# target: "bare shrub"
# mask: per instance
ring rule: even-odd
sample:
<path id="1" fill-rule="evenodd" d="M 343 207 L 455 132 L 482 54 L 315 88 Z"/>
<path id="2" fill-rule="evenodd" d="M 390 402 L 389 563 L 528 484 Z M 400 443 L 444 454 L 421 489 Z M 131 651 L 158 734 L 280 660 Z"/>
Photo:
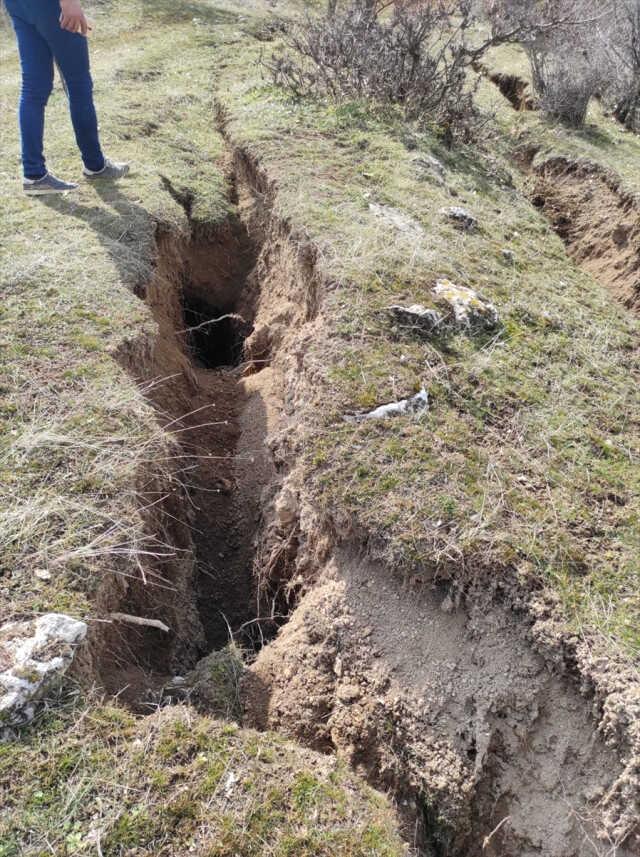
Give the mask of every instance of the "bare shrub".
<path id="1" fill-rule="evenodd" d="M 473 104 L 473 87 L 469 84 L 468 71 L 487 46 L 472 47 L 467 37 L 474 18 L 470 0 L 459 0 L 454 5 L 437 0 L 422 4 L 399 2 L 391 4 L 374 0 L 354 0 L 343 10 L 331 1 L 326 17 L 310 18 L 291 35 L 286 50 L 271 57 L 267 64 L 274 82 L 297 96 L 326 95 L 337 101 L 348 99 L 366 99 L 379 104 L 400 106 L 406 119 L 436 123 L 441 127 L 448 143 L 457 138 L 470 139 L 478 115 Z M 392 5 L 387 16 L 381 16 L 382 9 Z"/>
<path id="2" fill-rule="evenodd" d="M 597 36 L 599 22 L 605 18 L 607 4 L 601 4 L 597 10 L 591 0 L 549 0 L 543 3 L 533 3 L 528 0 L 494 0 L 487 5 L 495 36 L 511 31 L 517 23 L 521 26 L 518 38 L 528 55 L 531 67 L 533 84 L 543 111 L 575 127 L 583 126 L 592 96 L 602 92 L 607 83 L 607 67 Z"/>
<path id="3" fill-rule="evenodd" d="M 574 127 L 580 127 L 584 124 L 591 99 L 601 90 L 603 83 L 603 75 L 602 68 L 593 49 L 584 44 L 577 34 L 573 34 L 574 38 L 563 28 L 558 28 L 535 39 L 525 46 L 530 61 L 534 87 L 539 96 L 541 107 L 548 114 L 558 118 Z"/>
<path id="4" fill-rule="evenodd" d="M 612 13 L 608 18 L 605 26 L 601 27 L 601 40 L 608 64 L 609 74 L 609 84 L 605 91 L 605 102 L 612 110 L 617 119 L 630 130 L 640 132 L 640 0 L 614 0 Z"/>

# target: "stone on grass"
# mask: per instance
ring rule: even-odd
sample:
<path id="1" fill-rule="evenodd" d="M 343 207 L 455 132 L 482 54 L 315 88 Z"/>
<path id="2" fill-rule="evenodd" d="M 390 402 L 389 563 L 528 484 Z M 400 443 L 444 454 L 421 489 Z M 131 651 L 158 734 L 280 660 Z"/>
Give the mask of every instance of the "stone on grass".
<path id="1" fill-rule="evenodd" d="M 418 239 L 424 236 L 424 231 L 418 222 L 409 215 L 399 209 L 375 203 L 370 203 L 369 208 L 373 214 L 386 224 L 407 237 L 414 239 Z"/>
<path id="2" fill-rule="evenodd" d="M 512 265 L 515 264 L 516 258 L 514 251 L 508 248 L 504 248 L 501 252 L 503 258 L 507 263 Z"/>
<path id="3" fill-rule="evenodd" d="M 430 333 L 443 324 L 444 320 L 444 316 L 435 309 L 429 309 L 420 304 L 414 304 L 407 307 L 399 305 L 392 305 L 387 307 L 387 311 L 401 324 L 417 329 L 425 333 Z"/>
<path id="4" fill-rule="evenodd" d="M 470 212 L 466 209 L 460 206 L 451 206 L 440 209 L 440 213 L 444 215 L 449 219 L 455 222 L 457 226 L 465 230 L 469 231 L 475 228 L 478 223 L 477 218 Z"/>
<path id="5" fill-rule="evenodd" d="M 435 179 L 438 184 L 444 184 L 444 178 L 446 174 L 446 170 L 443 164 L 436 158 L 430 155 L 420 155 L 412 159 L 416 169 L 421 175 L 428 175 Z"/>
<path id="6" fill-rule="evenodd" d="M 429 404 L 428 391 L 423 388 L 419 393 L 412 397 L 380 406 L 369 412 L 344 418 L 349 421 L 357 421 L 373 419 L 383 419 L 403 415 L 409 415 L 418 416 L 427 411 Z"/>
<path id="7" fill-rule="evenodd" d="M 87 632 L 87 625 L 83 622 L 62 614 L 50 613 L 28 621 L 6 623 L 0 629 L 0 740 L 6 740 L 12 737 L 14 729 L 31 721 L 37 710 L 38 702 L 65 672 L 72 663 L 77 645 L 83 641 Z"/>
<path id="8" fill-rule="evenodd" d="M 464 329 L 481 328 L 494 328 L 499 324 L 499 318 L 496 308 L 472 289 L 458 285 L 447 279 L 438 280 L 434 288 L 434 294 L 438 303 L 447 310 L 449 315 L 457 327 Z"/>

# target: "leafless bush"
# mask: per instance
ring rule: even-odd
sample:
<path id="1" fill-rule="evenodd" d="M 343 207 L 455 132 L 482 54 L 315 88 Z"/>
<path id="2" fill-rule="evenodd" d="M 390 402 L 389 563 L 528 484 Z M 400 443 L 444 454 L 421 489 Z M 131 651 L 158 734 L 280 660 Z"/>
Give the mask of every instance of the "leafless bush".
<path id="1" fill-rule="evenodd" d="M 640 0 L 613 0 L 612 13 L 603 24 L 599 31 L 601 44 L 608 64 L 609 82 L 604 93 L 605 101 L 616 117 L 621 122 L 630 130 L 640 132 Z"/>
<path id="2" fill-rule="evenodd" d="M 404 2 L 389 3 L 384 0 L 352 0 L 344 10 L 330 0 L 328 14 L 320 18 L 310 18 L 290 36 L 287 49 L 271 57 L 267 64 L 275 83 L 297 96 L 326 95 L 337 101 L 347 99 L 366 99 L 379 104 L 400 106 L 406 119 L 438 123 L 450 143 L 456 138 L 470 139 L 477 117 L 473 102 L 473 87 L 469 84 L 468 71 L 487 46 L 471 47 L 467 35 L 473 21 L 472 2 L 461 0 L 453 4 L 440 0 L 419 4 Z M 384 7 L 391 7 L 386 16 L 380 14 Z"/>
<path id="3" fill-rule="evenodd" d="M 534 87 L 539 96 L 542 109 L 548 114 L 558 118 L 575 127 L 580 127 L 584 124 L 591 98 L 601 90 L 603 83 L 603 70 L 593 49 L 582 43 L 575 33 L 572 41 L 566 31 L 558 29 L 544 35 L 525 46 L 530 60 Z"/>
<path id="4" fill-rule="evenodd" d="M 607 64 L 597 38 L 598 24 L 605 16 L 605 4 L 596 5 L 592 0 L 547 0 L 541 3 L 533 3 L 528 0 L 493 0 L 487 5 L 495 36 L 511 31 L 517 23 L 521 26 L 518 38 L 529 57 L 534 87 L 538 95 L 541 107 L 547 113 L 577 127 L 584 124 L 591 97 L 603 91 L 607 81 Z"/>

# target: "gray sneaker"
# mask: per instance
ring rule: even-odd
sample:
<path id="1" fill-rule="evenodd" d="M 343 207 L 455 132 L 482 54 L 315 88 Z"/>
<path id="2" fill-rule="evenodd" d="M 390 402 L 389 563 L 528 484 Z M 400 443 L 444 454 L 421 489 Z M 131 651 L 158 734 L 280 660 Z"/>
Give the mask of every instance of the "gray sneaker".
<path id="1" fill-rule="evenodd" d="M 105 157 L 105 164 L 102 170 L 95 172 L 84 167 L 83 172 L 85 178 L 90 180 L 99 179 L 115 180 L 125 177 L 129 172 L 129 165 L 125 163 L 116 163 Z"/>
<path id="2" fill-rule="evenodd" d="M 78 185 L 74 183 L 65 182 L 59 179 L 50 173 L 46 173 L 42 178 L 36 180 L 24 179 L 23 184 L 24 193 L 29 196 L 36 196 L 54 194 L 63 194 L 77 189 Z"/>

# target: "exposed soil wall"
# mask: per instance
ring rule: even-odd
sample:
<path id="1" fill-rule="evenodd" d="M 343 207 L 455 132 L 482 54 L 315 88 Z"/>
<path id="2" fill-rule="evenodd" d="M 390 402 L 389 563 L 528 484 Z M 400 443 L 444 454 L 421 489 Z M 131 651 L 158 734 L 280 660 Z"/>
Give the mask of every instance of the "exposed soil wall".
<path id="1" fill-rule="evenodd" d="M 566 245 L 569 254 L 578 264 L 607 286 L 627 307 L 636 311 L 640 310 L 640 202 L 621 187 L 619 179 L 598 166 L 587 162 L 572 162 L 560 157 L 547 160 L 537 168 L 532 198 L 533 204 L 543 210 Z"/>
<path id="2" fill-rule="evenodd" d="M 260 653 L 243 686 L 247 721 L 260 727 L 279 730 L 319 749 L 336 749 L 374 782 L 417 800 L 416 811 L 423 814 L 427 853 L 453 855 L 552 855 L 560 857 L 607 853 L 633 827 L 624 786 L 628 771 L 595 728 L 592 695 L 582 695 L 578 684 L 533 649 L 527 613 L 479 591 L 459 601 L 445 586 L 417 591 L 395 579 L 390 570 L 373 564 L 353 552 L 339 551 L 323 571 L 321 582 L 306 596 L 276 641 Z M 615 854 L 638 854 L 638 842 L 630 838 Z"/>

